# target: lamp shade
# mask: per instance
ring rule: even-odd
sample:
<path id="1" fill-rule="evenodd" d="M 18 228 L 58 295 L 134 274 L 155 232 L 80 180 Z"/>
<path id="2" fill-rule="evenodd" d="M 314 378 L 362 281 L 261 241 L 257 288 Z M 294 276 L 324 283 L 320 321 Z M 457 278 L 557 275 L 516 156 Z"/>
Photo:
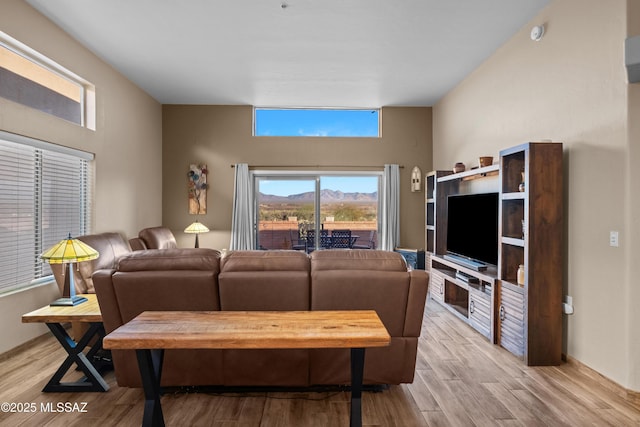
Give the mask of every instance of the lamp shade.
<path id="1" fill-rule="evenodd" d="M 201 223 L 200 223 L 197 221 L 188 226 L 184 231 L 186 233 L 196 234 L 208 232 L 210 231 L 206 226 Z"/>
<path id="2" fill-rule="evenodd" d="M 51 303 L 50 306 L 74 306 L 88 300 L 84 297 L 76 295 L 71 264 L 74 263 L 93 260 L 99 257 L 99 252 L 83 242 L 77 239 L 72 239 L 70 233 L 68 238 L 62 240 L 41 254 L 42 259 L 50 264 L 65 264 L 64 283 L 63 288 L 62 297 Z"/>
<path id="3" fill-rule="evenodd" d="M 67 239 L 62 240 L 41 254 L 41 258 L 45 261 L 51 264 L 55 264 L 79 262 L 87 261 L 95 259 L 99 257 L 99 252 L 78 239 L 72 239 L 70 234 Z"/>

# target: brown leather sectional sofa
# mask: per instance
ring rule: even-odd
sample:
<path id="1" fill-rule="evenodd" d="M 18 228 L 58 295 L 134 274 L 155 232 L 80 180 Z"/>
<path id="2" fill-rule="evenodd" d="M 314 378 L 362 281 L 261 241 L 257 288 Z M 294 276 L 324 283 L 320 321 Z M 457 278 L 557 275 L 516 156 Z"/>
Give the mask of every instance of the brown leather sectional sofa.
<path id="1" fill-rule="evenodd" d="M 314 252 L 310 255 L 295 251 L 231 251 L 223 257 L 217 250 L 188 248 L 133 251 L 119 258 L 114 267 L 97 270 L 92 277 L 107 333 L 146 310 L 317 310 L 375 309 L 392 337 L 390 347 L 366 350 L 364 384 L 395 384 L 413 382 L 418 338 L 420 334 L 428 281 L 427 272 L 420 270 L 408 271 L 402 255 L 393 252 L 366 250 L 327 250 Z M 348 384 L 350 380 L 349 349 L 298 349 L 294 350 L 166 350 L 162 380 L 162 386 L 299 386 Z M 135 355 L 133 351 L 112 351 L 117 381 L 120 386 L 141 387 Z"/>

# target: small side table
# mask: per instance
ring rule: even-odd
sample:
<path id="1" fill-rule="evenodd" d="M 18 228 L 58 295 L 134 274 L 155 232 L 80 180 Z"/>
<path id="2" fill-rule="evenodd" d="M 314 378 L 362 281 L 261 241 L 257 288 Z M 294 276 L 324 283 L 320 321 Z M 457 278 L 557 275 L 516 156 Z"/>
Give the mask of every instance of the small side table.
<path id="1" fill-rule="evenodd" d="M 42 392 L 87 392 L 91 391 L 100 392 L 108 391 L 109 387 L 91 361 L 102 348 L 102 340 L 105 335 L 100 309 L 95 294 L 82 294 L 88 301 L 75 306 L 45 306 L 22 316 L 22 323 L 45 323 L 67 353 L 67 357 L 43 389 Z M 71 338 L 62 324 L 69 322 L 89 323 L 89 327 L 82 337 L 76 342 Z M 62 379 L 74 363 L 83 371 L 85 377 L 78 381 L 62 383 Z M 83 350 L 96 336 L 96 341 L 85 355 Z"/>

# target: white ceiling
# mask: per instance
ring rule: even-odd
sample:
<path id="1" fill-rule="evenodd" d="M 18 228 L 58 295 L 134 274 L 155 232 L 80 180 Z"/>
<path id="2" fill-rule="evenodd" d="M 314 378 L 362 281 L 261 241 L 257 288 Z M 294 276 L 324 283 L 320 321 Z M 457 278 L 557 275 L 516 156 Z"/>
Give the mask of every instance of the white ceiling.
<path id="1" fill-rule="evenodd" d="M 204 104 L 317 107 L 431 106 L 467 76 L 538 13 L 550 0 L 186 0 L 26 0 L 34 7 L 160 102 L 164 104 Z"/>

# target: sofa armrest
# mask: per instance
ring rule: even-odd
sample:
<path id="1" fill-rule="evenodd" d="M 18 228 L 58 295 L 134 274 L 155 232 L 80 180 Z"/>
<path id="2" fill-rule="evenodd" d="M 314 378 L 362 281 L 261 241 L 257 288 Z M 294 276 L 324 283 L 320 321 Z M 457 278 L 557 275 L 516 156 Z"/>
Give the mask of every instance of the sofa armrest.
<path id="1" fill-rule="evenodd" d="M 104 269 L 98 270 L 92 276 L 98 302 L 102 316 L 103 324 L 107 333 L 109 333 L 124 323 L 122 319 L 113 284 L 112 277 L 115 272 L 115 269 Z"/>
<path id="2" fill-rule="evenodd" d="M 410 270 L 410 281 L 407 305 L 406 315 L 403 334 L 404 337 L 418 337 L 420 336 L 428 287 L 429 274 L 423 270 Z"/>

